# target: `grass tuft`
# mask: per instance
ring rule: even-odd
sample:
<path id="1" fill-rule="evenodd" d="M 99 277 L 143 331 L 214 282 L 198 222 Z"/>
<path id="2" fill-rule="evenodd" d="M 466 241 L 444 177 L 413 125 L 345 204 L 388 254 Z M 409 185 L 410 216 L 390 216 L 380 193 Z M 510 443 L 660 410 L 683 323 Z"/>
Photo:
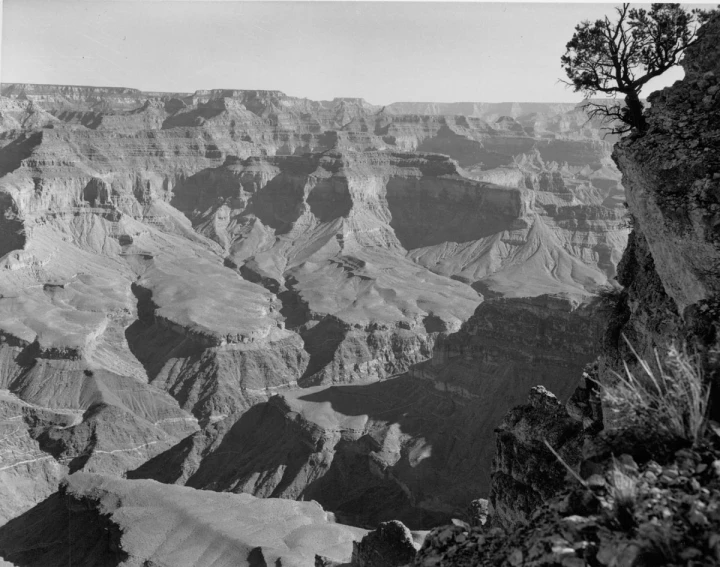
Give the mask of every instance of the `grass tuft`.
<path id="1" fill-rule="evenodd" d="M 651 368 L 650 364 L 639 356 L 626 337 L 625 339 L 637 359 L 644 374 L 639 378 L 634 375 L 625 363 L 625 376 L 616 373 L 617 383 L 602 386 L 603 402 L 628 419 L 630 427 L 639 427 L 649 433 L 687 441 L 696 446 L 707 428 L 707 414 L 710 390 L 709 385 L 705 384 L 698 360 L 675 346 L 670 346 L 662 363 L 656 350 L 656 369 Z"/>
<path id="2" fill-rule="evenodd" d="M 618 464 L 613 457 L 613 467 L 610 472 L 610 494 L 612 498 L 613 506 L 613 511 L 617 520 L 623 529 L 631 529 L 636 527 L 635 512 L 636 503 L 638 499 L 638 479 L 636 475 L 628 474 L 623 466 Z"/>

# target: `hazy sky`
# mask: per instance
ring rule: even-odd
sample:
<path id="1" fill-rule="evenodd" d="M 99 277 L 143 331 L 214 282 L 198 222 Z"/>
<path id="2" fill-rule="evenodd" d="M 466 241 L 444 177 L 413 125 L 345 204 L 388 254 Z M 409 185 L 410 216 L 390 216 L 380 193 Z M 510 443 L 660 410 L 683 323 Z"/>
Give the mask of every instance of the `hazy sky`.
<path id="1" fill-rule="evenodd" d="M 278 89 L 289 95 L 319 99 L 360 96 L 375 104 L 405 101 L 572 101 L 582 98 L 557 82 L 562 75 L 559 60 L 576 24 L 585 19 L 593 20 L 613 10 L 613 4 L 439 2 L 275 2 L 131 0 L 3 0 L 0 81 L 131 87 L 138 89 L 188 92 L 211 88 Z M 682 71 L 676 68 L 654 86 L 664 86 L 682 77 Z"/>

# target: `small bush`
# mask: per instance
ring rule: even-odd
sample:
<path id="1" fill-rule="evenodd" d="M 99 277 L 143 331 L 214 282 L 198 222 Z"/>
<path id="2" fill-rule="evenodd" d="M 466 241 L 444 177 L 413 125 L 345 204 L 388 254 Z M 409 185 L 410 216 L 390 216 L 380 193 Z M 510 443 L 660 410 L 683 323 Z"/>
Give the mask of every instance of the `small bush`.
<path id="1" fill-rule="evenodd" d="M 705 384 L 698 361 L 674 345 L 669 348 L 662 363 L 656 350 L 656 371 L 640 357 L 628 342 L 631 349 L 644 373 L 641 378 L 636 377 L 625 363 L 625 376 L 616 373 L 617 380 L 614 384 L 602 385 L 602 393 L 603 403 L 608 405 L 628 420 L 627 427 L 641 429 L 643 433 L 686 441 L 696 446 L 703 435 L 707 424 L 706 418 L 710 391 L 709 385 Z"/>

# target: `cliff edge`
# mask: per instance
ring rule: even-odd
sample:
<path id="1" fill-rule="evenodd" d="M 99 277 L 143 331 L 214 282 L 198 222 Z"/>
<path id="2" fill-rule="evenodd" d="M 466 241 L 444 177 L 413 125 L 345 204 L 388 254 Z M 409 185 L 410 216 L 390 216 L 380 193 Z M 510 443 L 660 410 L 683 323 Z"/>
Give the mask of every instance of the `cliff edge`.
<path id="1" fill-rule="evenodd" d="M 647 111 L 648 132 L 640 137 L 630 136 L 617 144 L 613 156 L 622 172 L 629 210 L 634 220 L 634 229 L 618 270 L 618 278 L 626 291 L 617 310 L 621 315 L 613 331 L 617 338 L 623 333 L 645 359 L 657 347 L 664 348 L 670 341 L 684 342 L 702 352 L 704 369 L 716 380 L 718 369 L 718 299 L 720 292 L 720 44 L 720 20 L 716 17 L 702 29 L 699 41 L 689 49 L 683 62 L 686 75 L 684 80 L 649 97 L 652 107 Z M 601 367 L 616 367 L 618 359 L 631 359 L 625 346 L 619 341 L 614 350 L 609 344 Z"/>

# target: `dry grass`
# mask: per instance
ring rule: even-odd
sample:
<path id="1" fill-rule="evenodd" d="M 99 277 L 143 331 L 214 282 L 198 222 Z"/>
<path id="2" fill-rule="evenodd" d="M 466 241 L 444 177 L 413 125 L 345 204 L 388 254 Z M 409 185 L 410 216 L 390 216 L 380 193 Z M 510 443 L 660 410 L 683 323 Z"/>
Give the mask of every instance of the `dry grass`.
<path id="1" fill-rule="evenodd" d="M 610 473 L 610 478 L 611 494 L 617 506 L 633 507 L 637 499 L 638 493 L 638 476 L 625 473 L 624 467 L 615 463 Z"/>
<path id="2" fill-rule="evenodd" d="M 603 385 L 602 391 L 603 401 L 630 420 L 630 426 L 640 426 L 646 428 L 648 432 L 685 440 L 695 445 L 703 435 L 707 424 L 706 420 L 710 388 L 704 381 L 698 360 L 673 345 L 669 348 L 662 362 L 656 350 L 656 370 L 652 369 L 648 363 L 640 357 L 629 342 L 625 338 L 645 375 L 636 378 L 625 363 L 625 375 L 616 374 L 618 381 L 610 385 Z"/>
<path id="3" fill-rule="evenodd" d="M 635 508 L 638 497 L 638 478 L 636 475 L 628 474 L 623 466 L 618 464 L 613 457 L 613 467 L 610 473 L 610 481 L 609 486 L 612 499 L 612 509 L 615 517 L 623 529 L 633 529 L 636 525 L 635 512 Z"/>

